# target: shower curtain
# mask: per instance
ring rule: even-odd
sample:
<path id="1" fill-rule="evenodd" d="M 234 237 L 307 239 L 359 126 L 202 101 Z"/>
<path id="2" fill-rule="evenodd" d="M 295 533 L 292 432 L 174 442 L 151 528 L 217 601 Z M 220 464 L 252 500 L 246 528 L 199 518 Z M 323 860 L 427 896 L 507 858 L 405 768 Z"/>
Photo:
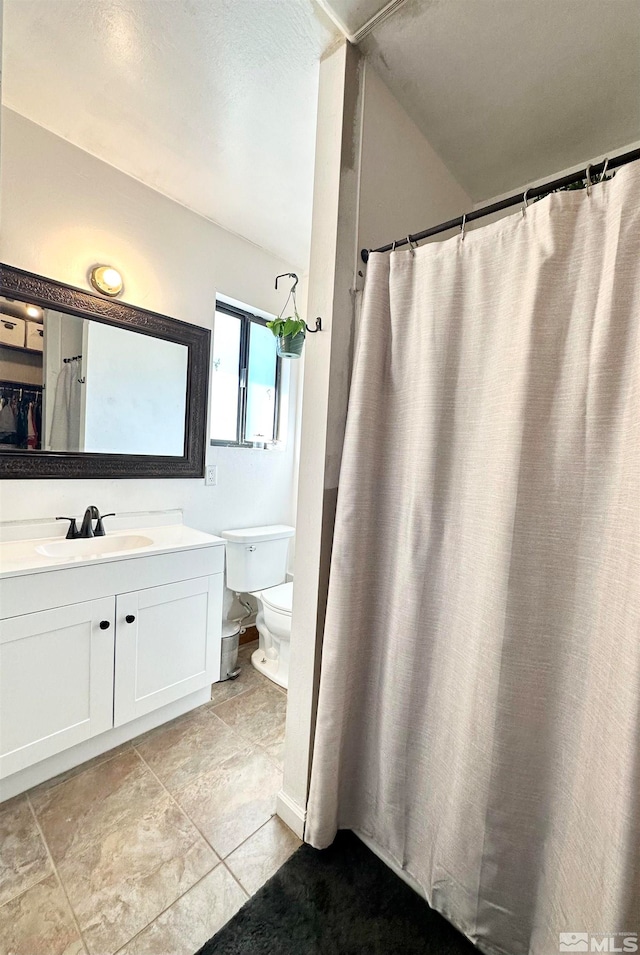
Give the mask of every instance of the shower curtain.
<path id="1" fill-rule="evenodd" d="M 351 828 L 368 838 L 419 884 L 429 901 L 485 952 L 546 955 L 593 946 L 619 951 L 633 942 L 610 934 L 640 932 L 640 164 L 634 163 L 592 189 L 551 195 L 521 213 L 450 240 L 369 259 L 342 463 L 323 652 L 306 840 L 318 848 L 331 844 L 337 828 Z"/>

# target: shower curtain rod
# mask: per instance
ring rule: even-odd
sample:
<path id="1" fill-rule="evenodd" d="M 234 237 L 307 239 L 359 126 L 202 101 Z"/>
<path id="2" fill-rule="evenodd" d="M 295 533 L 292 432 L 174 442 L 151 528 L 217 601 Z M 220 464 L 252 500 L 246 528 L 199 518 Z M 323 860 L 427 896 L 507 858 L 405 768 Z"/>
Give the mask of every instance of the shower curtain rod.
<path id="1" fill-rule="evenodd" d="M 606 169 L 613 170 L 640 158 L 640 147 L 610 159 L 587 167 L 583 169 L 511 196 L 415 234 L 410 235 L 373 250 L 361 249 L 361 259 L 366 263 L 371 252 L 387 252 L 411 243 L 416 243 L 427 238 L 454 228 L 461 228 L 463 224 L 473 221 L 522 203 L 527 200 L 543 196 L 561 187 L 570 185 L 592 175 L 599 175 Z"/>

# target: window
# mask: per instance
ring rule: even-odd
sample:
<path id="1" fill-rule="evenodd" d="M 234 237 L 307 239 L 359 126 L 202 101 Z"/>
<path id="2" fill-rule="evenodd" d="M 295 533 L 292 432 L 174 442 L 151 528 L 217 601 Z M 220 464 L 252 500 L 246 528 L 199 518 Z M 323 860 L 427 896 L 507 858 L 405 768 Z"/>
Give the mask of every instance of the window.
<path id="1" fill-rule="evenodd" d="M 266 325 L 266 320 L 247 311 L 217 302 L 213 338 L 211 427 L 210 432 L 211 444 L 252 447 L 255 443 L 273 442 L 277 437 L 281 362 L 276 353 L 276 339 Z"/>

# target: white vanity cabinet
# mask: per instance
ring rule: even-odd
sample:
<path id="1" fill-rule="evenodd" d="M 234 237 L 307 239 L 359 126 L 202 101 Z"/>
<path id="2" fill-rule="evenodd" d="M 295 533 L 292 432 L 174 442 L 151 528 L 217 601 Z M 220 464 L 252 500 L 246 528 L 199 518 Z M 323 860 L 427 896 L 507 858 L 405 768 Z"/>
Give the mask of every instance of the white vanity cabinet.
<path id="1" fill-rule="evenodd" d="M 111 728 L 113 724 L 113 671 L 115 602 L 113 598 L 102 598 L 56 609 L 14 617 L 0 622 L 0 777 L 7 776 Z"/>
<path id="2" fill-rule="evenodd" d="M 222 586 L 217 576 L 209 576 L 120 595 L 116 599 L 115 693 L 114 725 L 119 726 L 211 684 L 214 676 L 214 653 L 220 650 L 219 642 L 211 639 L 222 616 Z"/>
<path id="3" fill-rule="evenodd" d="M 0 575 L 0 800 L 82 762 L 209 700 L 211 684 L 220 679 L 224 541 L 195 531 L 196 539 L 213 542 L 208 546 L 177 547 L 173 552 L 145 553 L 102 560 L 81 560 L 35 573 Z"/>

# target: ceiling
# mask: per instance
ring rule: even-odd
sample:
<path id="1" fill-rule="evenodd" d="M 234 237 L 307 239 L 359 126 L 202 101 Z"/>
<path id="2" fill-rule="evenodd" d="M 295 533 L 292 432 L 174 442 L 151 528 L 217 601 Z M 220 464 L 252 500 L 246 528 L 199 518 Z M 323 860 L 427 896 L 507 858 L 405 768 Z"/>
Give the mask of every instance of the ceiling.
<path id="1" fill-rule="evenodd" d="M 330 0 L 343 23 L 355 34 L 381 9 L 387 6 L 391 15 L 376 24 L 360 43 L 379 73 L 467 193 L 476 201 L 487 199 L 640 140 L 640 0 L 407 0 L 390 4 L 377 0 Z"/>
<path id="2" fill-rule="evenodd" d="M 396 0 L 390 4 L 389 0 L 318 0 L 341 31 L 353 42 L 367 25 L 374 21 L 381 12 L 388 8 L 389 14 L 393 12 L 396 6 L 400 5 L 401 0 Z"/>
<path id="3" fill-rule="evenodd" d="M 4 0 L 3 104 L 226 228 L 281 256 L 291 267 L 304 267 L 308 260 L 312 199 L 319 56 L 338 33 L 334 25 L 311 0 Z"/>
<path id="4" fill-rule="evenodd" d="M 4 0 L 4 103 L 18 112 L 190 208 L 280 256 L 294 268 L 307 265 L 310 235 L 318 69 L 319 57 L 341 32 L 358 39 L 375 67 L 469 195 L 478 202 L 640 139 L 640 0 Z"/>

